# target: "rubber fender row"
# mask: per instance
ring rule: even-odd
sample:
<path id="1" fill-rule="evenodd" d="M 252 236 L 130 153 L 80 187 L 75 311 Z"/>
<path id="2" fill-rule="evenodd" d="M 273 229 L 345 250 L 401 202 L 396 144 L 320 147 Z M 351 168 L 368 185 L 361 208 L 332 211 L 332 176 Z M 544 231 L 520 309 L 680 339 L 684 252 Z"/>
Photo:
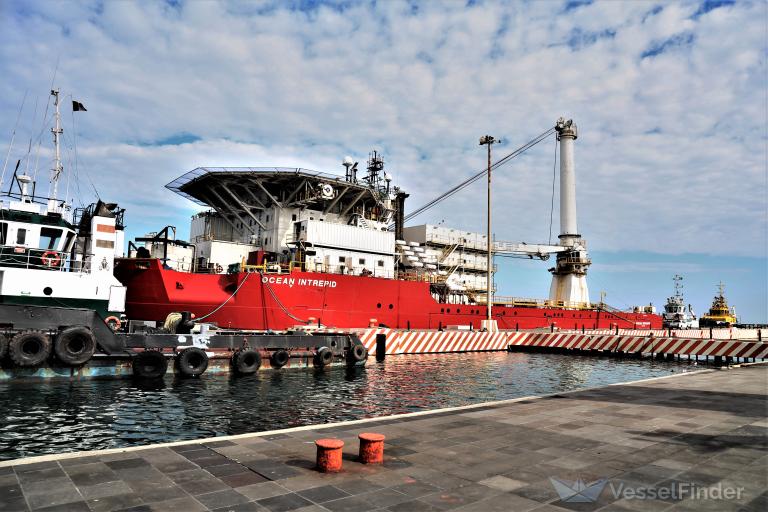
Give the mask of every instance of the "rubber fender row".
<path id="1" fill-rule="evenodd" d="M 132 368 L 134 376 L 139 378 L 152 379 L 160 378 L 167 372 L 168 360 L 162 352 L 155 350 L 146 350 L 135 355 L 132 362 Z M 206 371 L 209 361 L 209 357 L 203 349 L 196 347 L 191 347 L 182 350 L 174 357 L 174 362 L 177 373 L 184 377 L 198 377 Z M 231 358 L 232 370 L 239 375 L 248 375 L 256 373 L 262 365 L 262 356 L 258 351 L 251 349 L 243 349 L 234 352 Z M 323 367 L 330 365 L 334 359 L 334 353 L 327 347 L 320 347 L 314 355 L 314 366 Z M 279 369 L 286 365 L 290 358 L 290 353 L 283 349 L 277 349 L 270 354 L 270 364 L 272 368 Z M 346 359 L 350 366 L 366 359 L 368 354 L 364 346 L 356 345 L 348 350 Z"/>
<path id="2" fill-rule="evenodd" d="M 33 367 L 38 366 L 48 359 L 53 352 L 57 359 L 68 366 L 80 366 L 86 363 L 93 355 L 97 347 L 96 338 L 90 330 L 84 327 L 70 327 L 57 334 L 52 338 L 48 333 L 30 330 L 17 333 L 9 339 L 6 335 L 0 333 L 0 359 L 4 358 L 7 354 L 12 362 L 19 367 Z"/>

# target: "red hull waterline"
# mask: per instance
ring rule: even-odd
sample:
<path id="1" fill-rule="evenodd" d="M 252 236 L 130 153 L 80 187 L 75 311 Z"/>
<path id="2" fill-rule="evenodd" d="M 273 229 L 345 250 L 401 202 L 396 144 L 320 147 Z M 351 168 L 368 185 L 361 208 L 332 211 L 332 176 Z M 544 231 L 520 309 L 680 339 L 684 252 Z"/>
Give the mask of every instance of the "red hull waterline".
<path id="1" fill-rule="evenodd" d="M 455 325 L 479 327 L 486 314 L 486 308 L 481 305 L 439 303 L 432 297 L 428 283 L 359 276 L 295 271 L 289 274 L 261 275 L 257 273 L 213 274 L 196 274 L 164 269 L 159 260 L 122 259 L 116 263 L 115 274 L 127 287 L 126 311 L 128 318 L 161 321 L 173 311 L 190 311 L 198 317 L 210 314 L 205 320 L 226 328 L 265 330 L 282 330 L 305 324 L 317 324 L 337 328 L 362 328 L 372 326 L 384 326 L 397 329 L 435 329 Z M 661 317 L 655 314 L 625 313 L 618 315 L 605 311 L 526 307 L 496 305 L 491 312 L 500 329 L 530 329 L 554 326 L 564 329 L 597 329 L 601 328 L 658 329 L 662 327 Z"/>

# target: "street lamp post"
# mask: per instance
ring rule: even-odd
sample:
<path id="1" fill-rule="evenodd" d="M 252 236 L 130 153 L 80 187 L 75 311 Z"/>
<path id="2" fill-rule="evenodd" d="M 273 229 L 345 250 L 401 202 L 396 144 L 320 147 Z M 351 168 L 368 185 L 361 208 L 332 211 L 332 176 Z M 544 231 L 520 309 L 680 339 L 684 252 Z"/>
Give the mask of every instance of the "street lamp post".
<path id="1" fill-rule="evenodd" d="M 490 331 L 492 318 L 492 251 L 491 228 L 491 145 L 498 142 L 493 136 L 486 135 L 480 138 L 479 145 L 487 145 L 487 280 L 486 295 L 488 328 Z"/>

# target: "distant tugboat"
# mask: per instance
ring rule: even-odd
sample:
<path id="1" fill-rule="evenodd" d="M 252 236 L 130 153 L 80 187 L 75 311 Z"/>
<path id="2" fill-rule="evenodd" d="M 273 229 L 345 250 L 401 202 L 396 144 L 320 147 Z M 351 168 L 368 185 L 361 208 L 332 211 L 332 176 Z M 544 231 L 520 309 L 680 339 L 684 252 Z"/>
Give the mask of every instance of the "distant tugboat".
<path id="1" fill-rule="evenodd" d="M 699 322 L 695 315 L 690 304 L 686 307 L 682 293 L 682 276 L 676 274 L 673 278 L 675 286 L 675 294 L 667 299 L 667 302 L 664 307 L 663 320 L 663 327 L 666 329 L 695 329 L 699 327 Z"/>
<path id="2" fill-rule="evenodd" d="M 730 327 L 737 323 L 737 319 L 733 308 L 729 308 L 728 304 L 724 295 L 724 285 L 721 281 L 718 286 L 719 290 L 718 294 L 714 299 L 711 308 L 707 314 L 702 315 L 700 322 L 700 327 Z"/>

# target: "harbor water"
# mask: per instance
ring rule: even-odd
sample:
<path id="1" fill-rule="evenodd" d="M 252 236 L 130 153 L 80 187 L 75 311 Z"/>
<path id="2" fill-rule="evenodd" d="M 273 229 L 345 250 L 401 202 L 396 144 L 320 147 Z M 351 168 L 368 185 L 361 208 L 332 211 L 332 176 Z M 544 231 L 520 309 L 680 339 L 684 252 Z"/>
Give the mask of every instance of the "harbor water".
<path id="1" fill-rule="evenodd" d="M 697 369 L 689 364 L 638 359 L 579 357 L 563 355 L 495 352 L 398 356 L 390 357 L 384 362 L 375 362 L 371 357 L 366 368 L 346 369 L 266 371 L 247 377 L 205 375 L 198 379 L 167 379 L 153 383 L 143 383 L 130 380 L 108 380 L 1 383 L 0 389 L 0 460 L 53 453 L 114 448 L 246 433 L 404 413 L 572 390 L 661 376 Z"/>

